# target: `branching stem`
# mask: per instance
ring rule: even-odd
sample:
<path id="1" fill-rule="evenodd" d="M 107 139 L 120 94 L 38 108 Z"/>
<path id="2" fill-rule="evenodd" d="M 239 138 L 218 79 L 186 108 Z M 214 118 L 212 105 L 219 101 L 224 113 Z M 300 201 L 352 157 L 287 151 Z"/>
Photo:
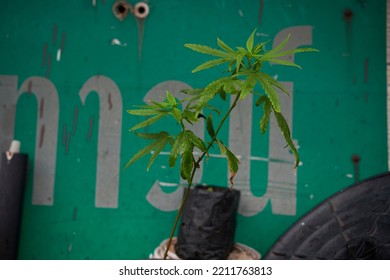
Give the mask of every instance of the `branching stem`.
<path id="1" fill-rule="evenodd" d="M 173 225 L 168 242 L 164 255 L 164 260 L 166 260 L 168 255 L 169 249 L 172 243 L 173 238 L 184 207 L 190 191 L 196 171 L 199 167 L 200 163 L 208 152 L 216 140 L 219 133 L 224 123 L 232 111 L 236 106 L 239 100 L 241 95 L 241 91 L 237 93 L 235 98 L 229 109 L 224 116 L 221 121 L 216 131 L 214 136 L 210 142 L 206 149 L 201 155 L 194 163 L 188 186 L 186 190 L 184 195 Z"/>

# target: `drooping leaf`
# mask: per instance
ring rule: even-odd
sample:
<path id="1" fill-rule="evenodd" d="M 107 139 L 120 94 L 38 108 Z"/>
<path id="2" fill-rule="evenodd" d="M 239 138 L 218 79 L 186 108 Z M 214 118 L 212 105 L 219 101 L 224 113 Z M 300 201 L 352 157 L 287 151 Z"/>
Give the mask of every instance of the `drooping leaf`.
<path id="1" fill-rule="evenodd" d="M 220 59 L 216 59 L 208 61 L 198 66 L 194 69 L 193 68 L 192 73 L 194 73 L 203 70 L 215 67 L 219 65 L 229 61 L 228 59 L 222 58 L 218 58 Z"/>
<path id="2" fill-rule="evenodd" d="M 287 144 L 291 150 L 295 158 L 295 164 L 294 169 L 296 169 L 299 164 L 299 155 L 291 136 L 290 130 L 286 121 L 281 113 L 275 112 L 274 113 L 275 117 L 278 125 L 285 139 Z"/>
<path id="3" fill-rule="evenodd" d="M 152 165 L 157 157 L 168 143 L 171 139 L 169 135 L 167 135 L 167 136 L 160 139 L 155 142 L 157 142 L 153 150 L 153 154 L 151 157 L 147 166 L 147 171 L 149 171 Z"/>
<path id="4" fill-rule="evenodd" d="M 207 131 L 211 138 L 213 139 L 215 136 L 215 131 L 213 125 L 212 119 L 212 115 L 210 114 L 207 119 L 207 121 L 206 125 Z"/>
<path id="5" fill-rule="evenodd" d="M 172 167 L 174 166 L 180 153 L 183 146 L 183 143 L 184 131 L 183 131 L 179 133 L 174 141 L 174 143 L 170 152 L 169 162 L 169 166 Z"/>
<path id="6" fill-rule="evenodd" d="M 226 95 L 227 95 L 225 91 L 224 91 L 222 87 L 218 92 L 219 95 L 223 101 L 226 101 Z"/>
<path id="7" fill-rule="evenodd" d="M 159 147 L 164 143 L 165 143 L 164 147 L 169 141 L 169 134 L 165 132 L 162 132 L 158 138 L 156 138 L 156 140 L 139 151 L 128 161 L 124 168 L 127 168 L 135 162 L 144 156 L 148 154 L 153 150 L 157 148 L 157 149 L 161 149 Z M 154 161 L 148 163 L 148 169 L 153 162 Z"/>
<path id="8" fill-rule="evenodd" d="M 193 144 L 203 152 L 206 152 L 207 150 L 206 146 L 203 141 L 203 140 L 196 136 L 192 131 L 188 130 L 185 131 L 187 137 L 188 137 Z"/>
<path id="9" fill-rule="evenodd" d="M 223 90 L 227 93 L 233 94 L 237 93 L 237 86 L 236 88 L 237 82 L 236 84 L 237 79 L 230 77 L 226 78 L 222 78 L 220 82 L 222 83 Z"/>
<path id="10" fill-rule="evenodd" d="M 264 134 L 265 133 L 270 120 L 270 116 L 272 109 L 270 101 L 268 99 L 264 100 L 263 110 L 264 112 L 263 116 L 260 121 L 260 129 L 262 134 Z"/>
<path id="11" fill-rule="evenodd" d="M 247 50 L 250 52 L 252 52 L 254 43 L 254 36 L 256 32 L 256 28 L 252 33 L 247 40 L 246 45 Z"/>
<path id="12" fill-rule="evenodd" d="M 190 147 L 183 152 L 182 157 L 181 165 L 180 169 L 181 177 L 186 180 L 187 180 L 188 184 L 191 184 L 191 177 L 192 171 L 194 167 L 193 152 L 193 147 L 194 147 L 193 145 L 191 150 L 191 147 Z"/>
<path id="13" fill-rule="evenodd" d="M 239 165 L 239 161 L 235 155 L 225 146 L 221 140 L 217 139 L 216 139 L 218 144 L 219 150 L 220 148 L 221 155 L 225 155 L 227 159 L 228 163 L 229 173 L 229 180 L 232 187 L 233 185 L 233 180 L 238 170 Z"/>
<path id="14" fill-rule="evenodd" d="M 262 95 L 262 96 L 259 97 L 255 104 L 256 106 L 260 106 L 261 104 L 267 100 L 268 100 L 267 96 Z"/>
<path id="15" fill-rule="evenodd" d="M 235 85 L 233 80 L 229 77 L 225 77 L 215 80 L 205 87 L 205 88 L 202 92 L 198 101 L 196 109 L 196 113 L 198 113 L 207 105 L 208 105 L 209 101 L 213 99 L 215 95 L 220 93 L 222 88 L 225 92 L 227 92 L 231 93 L 227 90 L 236 90 L 234 85 Z"/>
<path id="16" fill-rule="evenodd" d="M 270 83 L 268 79 L 264 78 L 263 73 L 259 73 L 258 76 L 258 80 L 268 97 L 272 104 L 272 106 L 276 112 L 280 112 L 280 100 L 278 95 L 272 84 Z"/>
<path id="17" fill-rule="evenodd" d="M 215 49 L 208 46 L 196 44 L 185 44 L 184 46 L 197 52 L 198 52 L 214 56 L 224 58 L 228 58 L 232 56 L 228 53 L 221 50 Z"/>
<path id="18" fill-rule="evenodd" d="M 149 126 L 159 120 L 164 117 L 167 113 L 163 112 L 165 113 L 160 113 L 160 114 L 149 118 L 139 123 L 131 128 L 130 131 L 134 131 L 140 128 L 144 127 Z"/>
<path id="19" fill-rule="evenodd" d="M 252 92 L 254 87 L 255 87 L 257 80 L 257 75 L 254 73 L 252 73 L 247 76 L 247 77 L 243 82 L 241 85 L 241 99 L 245 99 L 246 96 Z"/>
<path id="20" fill-rule="evenodd" d="M 290 95 L 290 94 L 286 88 L 280 83 L 277 80 L 265 73 L 259 73 L 260 76 L 266 80 L 273 86 L 277 87 L 278 88 L 282 91 L 288 95 Z"/>
<path id="21" fill-rule="evenodd" d="M 226 148 L 222 141 L 218 139 L 216 139 L 221 155 L 226 155 Z"/>
<path id="22" fill-rule="evenodd" d="M 229 174 L 230 188 L 232 188 L 234 184 L 234 178 L 237 173 L 239 165 L 239 161 L 235 155 L 228 149 L 226 147 L 226 154 L 228 162 L 229 170 Z"/>
<path id="23" fill-rule="evenodd" d="M 198 118 L 195 113 L 187 109 L 186 108 L 183 112 L 183 118 L 187 120 L 187 121 L 191 123 L 194 122 L 198 121 Z"/>
<path id="24" fill-rule="evenodd" d="M 207 108 L 215 112 L 219 115 L 221 114 L 221 111 L 213 106 L 209 104 L 208 104 L 204 107 Z"/>

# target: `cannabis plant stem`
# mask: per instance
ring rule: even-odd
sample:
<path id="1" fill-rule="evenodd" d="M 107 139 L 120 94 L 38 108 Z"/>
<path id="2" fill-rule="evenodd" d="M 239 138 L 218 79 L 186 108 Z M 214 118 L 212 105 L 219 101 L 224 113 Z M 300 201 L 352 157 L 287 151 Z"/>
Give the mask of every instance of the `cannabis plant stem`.
<path id="1" fill-rule="evenodd" d="M 164 255 L 164 260 L 166 260 L 170 246 L 171 246 L 172 240 L 182 213 L 185 204 L 191 188 L 193 180 L 200 163 L 208 152 L 216 140 L 219 133 L 224 123 L 230 114 L 237 104 L 241 95 L 241 92 L 242 91 L 238 92 L 231 106 L 222 119 L 216 131 L 214 136 L 207 147 L 205 152 L 203 152 L 201 156 L 194 162 L 194 167 L 193 167 L 189 182 L 188 181 L 188 186 L 185 193 L 180 206 L 173 226 L 171 230 L 170 236 L 168 242 Z"/>

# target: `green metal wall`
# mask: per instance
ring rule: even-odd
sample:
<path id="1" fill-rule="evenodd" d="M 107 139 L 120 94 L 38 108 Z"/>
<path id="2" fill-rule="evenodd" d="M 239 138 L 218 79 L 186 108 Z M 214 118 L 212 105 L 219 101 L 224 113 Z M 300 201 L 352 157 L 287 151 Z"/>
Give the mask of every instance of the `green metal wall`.
<path id="1" fill-rule="evenodd" d="M 310 46 L 319 49 L 320 53 L 298 54 L 290 59 L 303 66 L 302 70 L 281 68 L 275 65 L 267 66 L 268 71 L 292 90 L 292 99 L 283 100 L 283 106 L 292 126 L 293 136 L 299 147 L 302 163 L 295 177 L 292 173 L 292 159 L 274 128 L 264 136 L 259 133 L 258 124 L 261 113 L 251 100 L 241 106 L 222 133 L 225 140 L 242 158 L 242 169 L 237 176 L 236 187 L 244 192 L 240 207 L 236 240 L 253 247 L 263 254 L 295 220 L 328 196 L 354 183 L 357 178 L 351 157 L 359 154 L 359 178 L 363 179 L 387 171 L 385 10 L 387 2 L 376 0 L 313 1 L 309 0 L 242 0 L 186 1 L 172 0 L 149 0 L 150 14 L 144 21 L 136 20 L 131 13 L 123 22 L 114 17 L 112 7 L 115 1 L 77 1 L 40 1 L 3 0 L 0 11 L 0 149 L 6 150 L 11 139 L 22 140 L 22 152 L 28 153 L 30 160 L 28 181 L 25 198 L 19 255 L 21 259 L 144 259 L 168 236 L 177 210 L 182 188 L 177 173 L 167 167 L 167 157 L 162 154 L 149 173 L 145 169 L 146 159 L 120 173 L 121 168 L 134 153 L 146 143 L 127 131 L 139 120 L 128 115 L 126 110 L 169 89 L 175 91 L 182 86 L 201 87 L 219 75 L 219 69 L 193 75 L 190 71 L 205 58 L 184 48 L 183 43 L 216 44 L 216 36 L 233 46 L 243 44 L 253 29 L 257 28 L 256 40 L 271 40 L 270 46 L 292 32 L 291 46 Z M 227 166 L 224 160 L 214 155 L 203 167 L 199 182 L 221 185 L 227 185 Z M 221 110 L 227 105 L 215 103 Z"/>

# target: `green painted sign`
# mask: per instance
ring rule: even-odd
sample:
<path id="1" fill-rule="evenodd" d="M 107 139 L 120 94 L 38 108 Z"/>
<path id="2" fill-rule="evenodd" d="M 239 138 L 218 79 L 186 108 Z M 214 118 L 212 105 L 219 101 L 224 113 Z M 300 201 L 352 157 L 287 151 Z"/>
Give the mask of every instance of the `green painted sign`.
<path id="1" fill-rule="evenodd" d="M 24 206 L 19 255 L 20 259 L 145 259 L 168 236 L 177 211 L 185 184 L 180 179 L 176 168 L 168 168 L 168 154 L 163 152 L 150 171 L 146 171 L 146 158 L 128 169 L 120 171 L 134 153 L 148 143 L 127 131 L 139 120 L 125 112 L 148 99 L 157 99 L 168 89 L 179 95 L 181 89 L 202 87 L 219 75 L 218 69 L 198 74 L 190 73 L 205 58 L 183 47 L 185 43 L 213 44 L 218 36 L 230 45 L 242 45 L 253 30 L 257 27 L 256 40 L 269 41 L 269 47 L 277 44 L 291 33 L 288 47 L 310 46 L 319 49 L 320 53 L 300 54 L 287 58 L 303 66 L 303 70 L 267 65 L 268 72 L 292 91 L 291 97 L 283 96 L 282 109 L 290 125 L 301 156 L 301 164 L 295 177 L 293 173 L 293 159 L 273 121 L 268 132 L 261 136 L 258 121 L 263 113 L 250 98 L 231 116 L 222 134 L 224 141 L 241 158 L 240 170 L 235 179 L 235 186 L 241 193 L 236 240 L 254 248 L 263 254 L 292 223 L 324 199 L 359 180 L 387 171 L 386 82 L 386 46 L 385 41 L 386 1 L 369 0 L 361 1 L 258 0 L 254 1 L 183 1 L 173 0 L 145 2 L 149 10 L 135 10 L 142 14 L 126 13 L 127 4 L 120 8 L 115 1 L 4 1 L 0 14 L 0 149 L 5 152 L 13 138 L 22 141 L 22 152 L 27 153 L 30 161 Z M 223 186 L 228 184 L 227 162 L 214 151 L 197 176 L 196 182 Z M 199 136 L 204 137 L 205 128 L 202 124 L 196 127 Z M 353 156 L 360 158 L 358 169 L 352 160 Z M 223 110 L 227 105 L 217 102 L 216 107 Z M 164 128 L 174 130 L 174 126 L 165 122 Z M 137 3 L 128 1 L 134 8 Z"/>

